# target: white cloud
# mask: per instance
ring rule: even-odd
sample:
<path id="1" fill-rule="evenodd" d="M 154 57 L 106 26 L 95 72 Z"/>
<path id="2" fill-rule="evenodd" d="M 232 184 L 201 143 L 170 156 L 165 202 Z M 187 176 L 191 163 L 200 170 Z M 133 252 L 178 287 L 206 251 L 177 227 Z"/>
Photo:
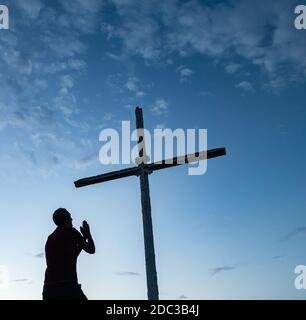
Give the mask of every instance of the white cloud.
<path id="1" fill-rule="evenodd" d="M 167 114 L 168 110 L 168 103 L 163 99 L 157 99 L 154 104 L 151 108 L 151 112 L 155 115 L 159 116 Z"/>
<path id="2" fill-rule="evenodd" d="M 2 59 L 3 59 L 5 63 L 13 69 L 23 74 L 30 75 L 32 72 L 32 62 L 27 54 L 22 53 L 19 51 L 13 49 L 11 50 L 5 50 L 2 55 Z"/>
<path id="3" fill-rule="evenodd" d="M 60 13 L 54 7 L 46 5 L 46 1 L 36 0 L 12 0 L 12 9 L 18 18 L 14 19 L 10 33 L 1 35 L 0 40 L 0 49 L 3 54 L 0 55 L 0 85 L 1 89 L 0 96 L 0 104 L 5 106 L 1 111 L 1 129 L 11 126 L 25 129 L 33 132 L 44 125 L 48 126 L 54 123 L 54 110 L 50 109 L 49 105 L 55 106 L 67 117 L 78 110 L 76 98 L 71 91 L 74 85 L 75 78 L 86 68 L 86 62 L 80 57 L 86 50 L 85 44 L 80 40 L 81 32 L 77 32 L 77 27 L 70 24 L 65 24 L 65 10 Z M 49 88 L 60 79 L 61 88 L 57 94 Z M 49 94 L 55 96 L 53 105 L 49 95 L 45 94 L 47 88 Z M 31 37 L 36 31 L 39 30 L 39 37 Z M 94 8 L 94 1 L 88 3 Z M 72 118 L 69 124 L 73 124 Z M 24 104 L 26 101 L 26 109 Z"/>
<path id="4" fill-rule="evenodd" d="M 135 77 L 129 77 L 125 85 L 126 88 L 130 91 L 137 91 L 137 85 L 138 79 Z"/>
<path id="5" fill-rule="evenodd" d="M 62 89 L 62 90 L 66 89 L 70 89 L 74 87 L 74 78 L 73 80 L 72 76 L 68 75 L 65 75 L 61 77 Z"/>
<path id="6" fill-rule="evenodd" d="M 100 0 L 66 0 L 60 2 L 64 10 L 61 10 L 60 22 L 64 26 L 75 29 L 84 34 L 91 34 L 95 33 L 98 29 L 99 25 L 99 13 L 105 2 L 106 1 Z"/>
<path id="7" fill-rule="evenodd" d="M 235 85 L 236 88 L 242 89 L 247 92 L 253 92 L 254 90 L 254 89 L 251 83 L 247 81 L 243 81 Z"/>
<path id="8" fill-rule="evenodd" d="M 71 69 L 75 70 L 80 71 L 84 70 L 86 67 L 86 62 L 84 60 L 78 59 L 70 59 L 69 61 L 68 59 L 68 64 L 71 68 Z"/>
<path id="9" fill-rule="evenodd" d="M 62 4 L 67 11 L 71 13 L 75 13 L 82 14 L 86 13 L 95 14 L 100 10 L 104 3 L 104 1 L 102 0 L 65 0 Z"/>
<path id="10" fill-rule="evenodd" d="M 46 89 L 47 87 L 47 81 L 42 79 L 37 78 L 35 81 L 35 83 L 36 87 L 40 89 L 41 90 Z"/>
<path id="11" fill-rule="evenodd" d="M 13 0 L 13 3 L 17 5 L 29 18 L 33 19 L 37 19 L 41 11 L 44 6 L 43 1 L 39 0 L 25 0 L 27 1 L 21 0 Z"/>
<path id="12" fill-rule="evenodd" d="M 76 170 L 77 169 L 79 169 L 88 167 L 99 161 L 99 156 L 97 151 L 96 153 L 92 154 L 74 162 Z"/>
<path id="13" fill-rule="evenodd" d="M 227 73 L 232 74 L 236 73 L 236 72 L 242 68 L 242 65 L 237 63 L 232 63 L 228 64 L 225 68 Z"/>
<path id="14" fill-rule="evenodd" d="M 63 58 L 71 58 L 81 54 L 85 53 L 86 47 L 86 45 L 78 39 L 74 38 L 75 37 L 67 36 L 59 37 L 56 35 L 48 35 L 44 37 L 43 36 L 43 41 L 58 57 Z"/>
<path id="15" fill-rule="evenodd" d="M 115 116 L 111 113 L 106 113 L 103 118 L 104 121 L 109 121 L 113 119 L 114 117 Z"/>
<path id="16" fill-rule="evenodd" d="M 0 124 L 0 129 L 3 129 L 7 127 L 13 127 L 30 130 L 35 130 L 40 129 L 45 126 L 49 126 L 53 123 L 54 119 L 54 112 L 46 105 L 37 105 L 32 107 L 28 109 L 23 109 L 21 108 L 7 112 L 3 112 L 3 115 Z"/>
<path id="17" fill-rule="evenodd" d="M 137 97 L 144 97 L 146 95 L 145 92 L 141 91 L 137 91 L 136 94 Z"/>
<path id="18" fill-rule="evenodd" d="M 136 53 L 146 59 L 157 59 L 160 55 L 162 49 L 155 45 L 159 42 L 159 38 L 157 35 L 160 29 L 158 22 L 149 13 L 157 9 L 156 3 L 148 1 L 141 2 L 112 0 L 116 7 L 116 10 L 122 20 L 122 24 L 117 26 L 109 24 L 102 23 L 102 31 L 107 34 L 108 39 L 115 37 L 120 38 L 124 47 L 124 54 L 128 55 Z"/>
<path id="19" fill-rule="evenodd" d="M 157 129 L 165 129 L 166 127 L 167 126 L 163 123 L 159 123 L 161 124 L 158 124 L 154 127 Z"/>
<path id="20" fill-rule="evenodd" d="M 77 111 L 77 102 L 76 98 L 72 93 L 68 92 L 61 92 L 60 95 L 55 98 L 55 104 L 56 108 L 62 112 L 64 117 L 65 117 L 65 120 L 67 120 L 66 117 L 70 117 L 73 113 Z"/>
<path id="21" fill-rule="evenodd" d="M 139 79 L 137 77 L 133 76 L 134 77 L 129 77 L 124 85 L 124 86 L 127 90 L 135 94 L 136 97 L 140 98 L 145 96 L 146 94 L 145 92 L 139 89 Z"/>
<path id="22" fill-rule="evenodd" d="M 180 75 L 180 81 L 183 82 L 187 80 L 187 78 L 188 78 L 193 74 L 195 73 L 189 68 L 183 65 L 179 66 L 176 70 Z"/>
<path id="23" fill-rule="evenodd" d="M 54 101 L 55 107 L 56 109 L 61 111 L 63 115 L 65 120 L 71 125 L 72 125 L 72 121 L 73 120 L 69 119 L 71 115 L 79 111 L 77 104 L 77 100 L 74 94 L 71 90 L 73 89 L 74 85 L 74 79 L 69 75 L 65 75 L 60 78 L 60 89 L 58 94 L 55 98 Z"/>
<path id="24" fill-rule="evenodd" d="M 191 69 L 187 68 L 184 68 L 180 70 L 180 73 L 182 77 L 187 77 L 193 74 L 194 73 Z"/>
<path id="25" fill-rule="evenodd" d="M 148 1 L 143 2 L 133 1 L 124 1 L 112 0 L 116 7 L 116 11 L 120 18 L 120 23 L 103 31 L 121 40 L 124 55 L 140 55 L 147 61 L 160 59 L 167 60 L 171 54 L 178 54 L 182 56 L 188 56 L 196 53 L 209 57 L 228 60 L 234 58 L 242 58 L 245 64 L 249 63 L 257 66 L 267 75 L 266 82 L 274 81 L 274 78 L 282 77 L 286 83 L 298 80 L 303 81 L 304 77 L 303 72 L 306 67 L 306 60 L 301 57 L 306 57 L 306 39 L 303 32 L 298 32 L 292 26 L 294 17 L 293 8 L 291 1 L 263 1 L 241 0 L 218 3 L 209 6 L 197 0 L 185 2 L 171 1 L 162 2 Z M 228 73 L 236 73 L 239 68 L 237 64 L 229 64 L 226 69 Z M 289 73 L 293 76 L 287 77 L 283 75 Z M 283 72 L 285 67 L 291 72 Z"/>

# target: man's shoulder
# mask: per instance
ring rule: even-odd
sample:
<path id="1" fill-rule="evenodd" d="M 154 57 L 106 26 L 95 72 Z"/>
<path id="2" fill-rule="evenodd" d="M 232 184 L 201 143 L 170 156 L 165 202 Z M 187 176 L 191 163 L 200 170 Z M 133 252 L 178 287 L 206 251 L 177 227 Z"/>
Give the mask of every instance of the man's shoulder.
<path id="1" fill-rule="evenodd" d="M 77 229 L 73 228 L 61 228 L 59 227 L 55 229 L 53 233 L 49 235 L 47 242 L 50 241 L 48 242 L 55 240 L 55 239 L 72 238 L 79 240 L 80 240 L 83 238 L 81 234 Z"/>
<path id="2" fill-rule="evenodd" d="M 71 237 L 73 234 L 73 232 L 71 228 L 57 227 L 52 234 L 49 235 L 48 239 L 54 239 L 64 237 Z"/>
<path id="3" fill-rule="evenodd" d="M 74 237 L 81 240 L 82 238 L 83 240 L 83 237 L 79 231 L 77 229 L 73 228 L 72 229 L 72 233 Z"/>

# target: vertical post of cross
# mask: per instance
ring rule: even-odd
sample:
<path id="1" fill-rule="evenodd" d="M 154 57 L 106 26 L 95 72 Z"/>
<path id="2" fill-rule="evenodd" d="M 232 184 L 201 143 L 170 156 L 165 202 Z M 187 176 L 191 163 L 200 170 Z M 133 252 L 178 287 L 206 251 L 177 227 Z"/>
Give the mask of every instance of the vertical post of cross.
<path id="1" fill-rule="evenodd" d="M 139 165 L 140 171 L 140 182 L 141 196 L 142 212 L 143 224 L 144 240 L 145 254 L 146 270 L 148 297 L 149 300 L 158 300 L 159 296 L 157 278 L 154 244 L 153 231 L 151 212 L 151 208 L 150 195 L 148 171 L 146 169 L 147 156 L 145 150 L 145 146 L 144 127 L 142 109 L 137 107 L 135 111 L 136 119 L 136 125 L 138 136 L 139 157 L 140 161 Z"/>

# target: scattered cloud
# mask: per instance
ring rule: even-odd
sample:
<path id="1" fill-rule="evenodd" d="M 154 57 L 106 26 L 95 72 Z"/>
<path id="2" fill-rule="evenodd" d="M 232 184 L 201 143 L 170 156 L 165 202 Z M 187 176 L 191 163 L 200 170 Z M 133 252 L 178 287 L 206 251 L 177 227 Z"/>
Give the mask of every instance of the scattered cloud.
<path id="1" fill-rule="evenodd" d="M 14 279 L 9 282 L 15 283 L 26 284 L 30 285 L 34 283 L 34 281 L 30 279 L 24 278 L 17 278 L 19 279 Z"/>
<path id="2" fill-rule="evenodd" d="M 251 83 L 247 81 L 243 81 L 235 85 L 235 87 L 241 89 L 246 92 L 253 92 L 254 90 L 254 89 Z"/>
<path id="3" fill-rule="evenodd" d="M 78 112 L 79 111 L 76 97 L 72 91 L 72 90 L 74 86 L 74 80 L 71 75 L 65 75 L 60 78 L 60 87 L 58 95 L 55 97 L 54 102 L 55 108 L 60 111 L 61 111 L 63 115 L 65 120 L 70 120 L 70 118 L 73 114 Z"/>
<path id="4" fill-rule="evenodd" d="M 306 227 L 297 227 L 281 238 L 280 241 L 288 241 L 300 236 L 306 236 Z"/>
<path id="5" fill-rule="evenodd" d="M 34 255 L 35 258 L 44 258 L 45 257 L 45 253 L 44 252 L 40 252 L 40 253 Z"/>
<path id="6" fill-rule="evenodd" d="M 140 274 L 136 272 L 129 271 L 126 271 L 122 272 L 116 272 L 116 275 L 123 276 L 139 276 Z"/>
<path id="7" fill-rule="evenodd" d="M 145 96 L 146 94 L 143 90 L 138 77 L 134 76 L 129 76 L 126 80 L 123 74 L 119 73 L 114 73 L 116 74 L 111 74 L 106 77 L 106 83 L 115 93 L 119 93 L 122 94 L 126 92 L 132 94 L 134 98 L 135 97 L 141 98 Z"/>
<path id="8" fill-rule="evenodd" d="M 113 0 L 113 4 L 116 8 L 116 13 L 119 15 L 119 19 L 123 22 L 119 25 L 117 25 L 103 22 L 101 30 L 105 33 L 108 40 L 115 38 L 119 38 L 122 42 L 124 50 L 121 56 L 127 56 L 135 54 L 142 56 L 146 60 L 156 60 L 160 55 L 161 48 L 157 47 L 155 42 L 159 42 L 158 37 L 158 33 L 160 29 L 158 21 L 149 14 L 148 10 L 152 10 L 157 5 L 152 2 L 141 2 Z"/>
<path id="9" fill-rule="evenodd" d="M 237 63 L 232 63 L 228 64 L 225 68 L 226 72 L 230 74 L 234 74 L 242 68 L 242 65 Z"/>
<path id="10" fill-rule="evenodd" d="M 137 91 L 136 94 L 137 97 L 143 97 L 147 94 L 145 92 L 141 91 Z"/>
<path id="11" fill-rule="evenodd" d="M 72 70 L 81 71 L 85 70 L 87 65 L 85 61 L 80 59 L 69 59 L 68 61 L 68 65 Z"/>
<path id="12" fill-rule="evenodd" d="M 125 85 L 126 88 L 130 91 L 137 91 L 137 85 L 138 79 L 135 77 L 129 77 Z"/>
<path id="13" fill-rule="evenodd" d="M 276 255 L 271 258 L 274 260 L 276 260 L 281 259 L 285 257 L 284 255 Z"/>
<path id="14" fill-rule="evenodd" d="M 180 74 L 180 82 L 184 82 L 187 81 L 188 78 L 193 74 L 195 73 L 189 68 L 183 65 L 182 65 L 180 66 L 175 70 Z"/>
<path id="15" fill-rule="evenodd" d="M 135 93 L 136 97 L 141 97 L 145 96 L 145 92 L 141 91 L 139 88 L 139 79 L 136 77 L 130 77 L 127 79 L 127 83 L 126 81 L 125 86 L 128 90 L 129 91 Z"/>
<path id="16" fill-rule="evenodd" d="M 111 113 L 106 113 L 103 118 L 104 121 L 109 121 L 113 119 L 114 117 L 115 116 Z"/>
<path id="17" fill-rule="evenodd" d="M 20 279 L 14 279 L 10 281 L 12 282 L 26 282 L 30 280 L 26 278 L 18 278 Z"/>
<path id="18" fill-rule="evenodd" d="M 65 75 L 61 77 L 61 82 L 62 86 L 61 91 L 67 91 L 68 89 L 72 89 L 74 86 L 74 80 L 71 75 Z"/>
<path id="19" fill-rule="evenodd" d="M 18 8 L 20 8 L 25 15 L 32 20 L 33 19 L 37 19 L 44 5 L 43 1 L 39 0 L 27 0 L 26 2 L 22 0 L 13 0 L 13 1 Z"/>
<path id="20" fill-rule="evenodd" d="M 197 0 L 188 2 L 168 1 L 157 4 L 153 1 L 144 2 L 113 0 L 119 23 L 108 24 L 102 30 L 109 40 L 115 38 L 120 40 L 122 47 L 122 56 L 139 55 L 147 61 L 165 61 L 175 54 L 184 57 L 197 54 L 225 61 L 242 59 L 247 64 L 255 66 L 266 75 L 266 84 L 272 83 L 277 86 L 281 83 L 274 79 L 281 78 L 285 83 L 299 81 L 303 81 L 306 61 L 300 58 L 306 55 L 306 39 L 302 33 L 298 32 L 292 27 L 293 13 L 293 8 L 290 1 L 260 1 L 244 0 L 209 3 L 202 2 Z M 226 68 L 226 72 L 234 74 L 242 67 L 237 63 L 229 63 Z M 290 77 L 287 76 L 290 69 Z"/>
<path id="21" fill-rule="evenodd" d="M 204 91 L 199 92 L 199 95 L 203 97 L 211 96 L 213 94 L 211 92 L 207 91 L 204 90 Z"/>
<path id="22" fill-rule="evenodd" d="M 157 129 L 165 129 L 166 128 L 166 124 L 162 123 L 158 124 L 154 127 Z"/>
<path id="23" fill-rule="evenodd" d="M 224 272 L 231 271 L 235 269 L 237 267 L 232 266 L 228 266 L 226 265 L 224 266 L 216 267 L 211 270 L 211 275 L 213 276 L 219 273 Z"/>
<path id="24" fill-rule="evenodd" d="M 157 99 L 151 108 L 151 112 L 155 115 L 157 116 L 161 116 L 167 114 L 168 112 L 168 102 L 167 102 L 163 99 Z"/>
<path id="25" fill-rule="evenodd" d="M 96 153 L 87 156 L 79 160 L 75 161 L 75 168 L 78 169 L 88 167 L 98 162 L 99 161 L 98 152 L 94 152 Z"/>
<path id="26" fill-rule="evenodd" d="M 117 93 L 123 93 L 124 91 L 123 89 L 125 88 L 127 81 L 125 82 L 123 78 L 125 77 L 120 73 L 113 73 L 111 74 L 110 74 L 106 77 L 105 82 L 106 84 L 109 88 Z"/>

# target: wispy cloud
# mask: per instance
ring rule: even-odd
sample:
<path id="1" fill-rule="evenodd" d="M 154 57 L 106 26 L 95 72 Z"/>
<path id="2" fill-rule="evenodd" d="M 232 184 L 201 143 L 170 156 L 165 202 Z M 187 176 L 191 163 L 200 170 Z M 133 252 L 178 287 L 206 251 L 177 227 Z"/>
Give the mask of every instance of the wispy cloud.
<path id="1" fill-rule="evenodd" d="M 157 99 L 151 108 L 151 111 L 154 115 L 159 116 L 164 115 L 168 113 L 168 102 L 163 99 Z"/>
<path id="2" fill-rule="evenodd" d="M 302 226 L 304 227 L 298 227 L 294 229 L 282 237 L 281 237 L 280 241 L 288 241 L 300 236 L 306 236 L 306 227 Z"/>
<path id="3" fill-rule="evenodd" d="M 189 68 L 184 65 L 179 66 L 176 70 L 179 73 L 180 77 L 180 82 L 184 82 L 188 80 L 189 77 L 193 74 L 195 73 Z"/>
<path id="4" fill-rule="evenodd" d="M 253 86 L 250 82 L 246 81 L 243 81 L 235 85 L 236 88 L 244 90 L 246 92 L 252 92 L 254 91 L 254 87 Z"/>
<path id="5" fill-rule="evenodd" d="M 39 15 L 44 5 L 43 1 L 39 0 L 27 0 L 26 2 L 22 0 L 13 0 L 13 1 L 19 9 L 20 8 L 27 17 L 27 18 L 34 19 L 38 18 Z"/>
<path id="6" fill-rule="evenodd" d="M 34 255 L 35 258 L 44 258 L 45 257 L 45 253 L 44 252 L 40 252 L 40 253 Z"/>
<path id="7" fill-rule="evenodd" d="M 126 84 L 125 82 L 125 87 L 131 92 L 136 93 L 134 94 L 138 97 L 142 97 L 145 96 L 145 92 L 141 91 L 139 88 L 139 79 L 136 77 L 129 77 L 127 80 Z"/>
<path id="8" fill-rule="evenodd" d="M 79 160 L 75 161 L 75 168 L 79 169 L 81 168 L 88 167 L 92 165 L 97 162 L 98 162 L 99 158 L 98 157 L 98 152 L 95 152 L 97 153 L 91 154 Z"/>
<path id="9" fill-rule="evenodd" d="M 237 267 L 233 266 L 223 265 L 225 266 L 216 267 L 212 269 L 211 270 L 211 275 L 213 276 L 219 273 L 224 272 L 231 271 L 235 269 Z"/>
<path id="10" fill-rule="evenodd" d="M 10 281 L 12 282 L 26 282 L 30 280 L 26 278 L 17 278 L 19 279 L 14 279 Z"/>
<path id="11" fill-rule="evenodd" d="M 238 0 L 234 2 L 218 2 L 214 5 L 195 0 L 191 2 L 167 1 L 158 5 L 153 1 L 142 2 L 113 0 L 120 23 L 109 24 L 103 29 L 109 40 L 115 38 L 120 39 L 122 46 L 122 55 L 137 55 L 142 57 L 147 61 L 165 60 L 175 53 L 183 57 L 190 56 L 196 53 L 208 57 L 217 58 L 225 63 L 230 59 L 242 59 L 248 64 L 255 66 L 266 75 L 266 83 L 272 82 L 277 78 L 281 78 L 286 82 L 303 81 L 306 61 L 300 58 L 306 55 L 306 40 L 303 34 L 296 31 L 292 26 L 293 14 L 291 1 L 266 2 L 247 0 Z M 226 67 L 226 72 L 235 74 L 241 66 L 232 63 Z M 291 71 L 289 77 L 285 69 Z M 274 85 L 280 84 L 279 80 Z"/>
<path id="12" fill-rule="evenodd" d="M 231 74 L 235 74 L 236 72 L 242 68 L 242 65 L 237 63 L 232 63 L 228 64 L 225 68 L 227 73 Z"/>
<path id="13" fill-rule="evenodd" d="M 116 272 L 116 275 L 121 276 L 139 276 L 140 274 L 136 272 L 130 271 L 125 271 L 121 272 Z"/>
<path id="14" fill-rule="evenodd" d="M 114 114 L 108 112 L 108 113 L 105 114 L 103 118 L 104 121 L 109 121 L 113 119 L 114 118 Z"/>
<path id="15" fill-rule="evenodd" d="M 121 94 L 126 93 L 130 94 L 133 98 L 137 97 L 140 98 L 145 96 L 147 94 L 143 91 L 143 87 L 141 84 L 140 79 L 136 76 L 128 76 L 127 78 L 121 73 L 115 73 L 108 75 L 106 78 L 106 83 L 110 89 L 112 89 L 115 93 L 119 93 Z"/>
<path id="16" fill-rule="evenodd" d="M 14 279 L 10 281 L 11 283 L 26 284 L 30 285 L 34 283 L 34 281 L 30 279 L 26 278 L 17 278 L 19 279 Z"/>
<path id="17" fill-rule="evenodd" d="M 136 91 L 137 89 L 137 85 L 138 79 L 135 77 L 129 77 L 125 85 L 126 88 L 130 91 Z"/>
<path id="18" fill-rule="evenodd" d="M 273 260 L 277 260 L 281 259 L 285 257 L 284 255 L 276 255 L 272 257 Z"/>

